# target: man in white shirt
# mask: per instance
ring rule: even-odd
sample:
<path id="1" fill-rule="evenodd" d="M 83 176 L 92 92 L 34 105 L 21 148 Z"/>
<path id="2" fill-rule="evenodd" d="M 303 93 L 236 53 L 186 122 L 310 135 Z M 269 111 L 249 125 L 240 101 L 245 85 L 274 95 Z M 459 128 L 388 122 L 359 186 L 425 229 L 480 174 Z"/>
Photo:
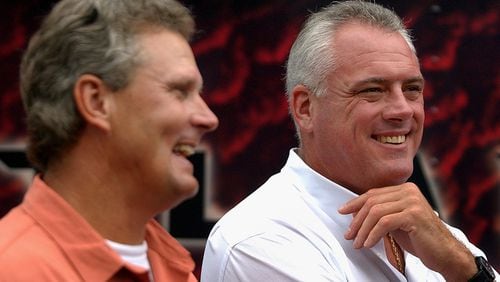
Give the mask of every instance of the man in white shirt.
<path id="1" fill-rule="evenodd" d="M 299 148 L 291 150 L 289 158 L 281 172 L 271 177 L 264 185 L 226 214 L 215 226 L 208 239 L 202 267 L 202 281 L 469 281 L 493 281 L 498 274 L 487 263 L 484 253 L 470 243 L 462 232 L 445 224 L 432 209 L 416 185 L 406 182 L 413 171 L 413 159 L 421 142 L 424 118 L 423 95 L 424 81 L 411 39 L 400 18 L 391 11 L 376 4 L 358 1 L 347 1 L 333 4 L 308 19 L 291 50 L 287 67 L 287 92 L 291 115 L 295 123 L 300 142 Z"/>

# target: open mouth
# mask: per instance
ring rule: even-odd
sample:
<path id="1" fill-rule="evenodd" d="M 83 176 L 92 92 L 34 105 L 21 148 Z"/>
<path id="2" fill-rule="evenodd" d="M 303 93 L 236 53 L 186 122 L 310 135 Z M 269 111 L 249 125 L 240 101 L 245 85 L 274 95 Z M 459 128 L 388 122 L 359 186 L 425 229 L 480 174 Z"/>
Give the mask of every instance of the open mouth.
<path id="1" fill-rule="evenodd" d="M 406 140 L 406 135 L 398 135 L 396 136 L 376 136 L 375 139 L 379 142 L 385 144 L 401 144 L 405 142 Z"/>
<path id="2" fill-rule="evenodd" d="M 188 157 L 194 154 L 195 152 L 195 147 L 191 145 L 187 144 L 179 144 L 175 146 L 173 150 L 174 153 L 185 157 Z"/>

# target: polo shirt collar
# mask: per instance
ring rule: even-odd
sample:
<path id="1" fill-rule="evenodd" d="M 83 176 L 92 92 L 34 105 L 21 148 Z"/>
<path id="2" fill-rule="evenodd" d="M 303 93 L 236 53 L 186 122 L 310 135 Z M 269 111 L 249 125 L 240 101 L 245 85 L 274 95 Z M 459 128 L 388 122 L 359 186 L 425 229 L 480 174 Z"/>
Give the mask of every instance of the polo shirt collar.
<path id="1" fill-rule="evenodd" d="M 41 180 L 40 175 L 36 175 L 32 185 L 25 195 L 25 210 L 60 247 L 84 281 L 102 281 L 109 280 L 116 273 L 126 265 L 117 254 L 105 243 L 104 238 L 100 235 L 57 193 Z"/>

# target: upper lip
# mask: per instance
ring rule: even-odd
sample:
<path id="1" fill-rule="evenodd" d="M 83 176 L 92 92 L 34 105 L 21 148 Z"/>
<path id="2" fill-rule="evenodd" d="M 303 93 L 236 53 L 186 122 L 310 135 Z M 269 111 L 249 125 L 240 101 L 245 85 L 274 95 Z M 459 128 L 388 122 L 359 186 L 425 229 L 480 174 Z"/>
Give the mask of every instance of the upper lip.
<path id="1" fill-rule="evenodd" d="M 396 136 L 409 135 L 411 131 L 411 129 L 402 129 L 398 130 L 388 130 L 382 131 L 384 130 L 376 131 L 378 132 L 372 134 L 372 136 Z"/>

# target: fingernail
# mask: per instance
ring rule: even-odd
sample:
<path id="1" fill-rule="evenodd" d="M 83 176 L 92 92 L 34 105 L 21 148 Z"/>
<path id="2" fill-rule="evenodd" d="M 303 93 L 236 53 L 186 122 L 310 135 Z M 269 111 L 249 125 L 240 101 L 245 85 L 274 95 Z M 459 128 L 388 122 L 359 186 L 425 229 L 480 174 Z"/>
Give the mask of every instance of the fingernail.
<path id="1" fill-rule="evenodd" d="M 350 239 L 351 234 L 352 230 L 350 227 L 349 227 L 346 232 L 344 236 L 346 239 Z"/>
<path id="2" fill-rule="evenodd" d="M 370 244 L 369 245 L 368 241 L 364 241 L 366 242 L 363 244 L 363 247 L 367 248 Z"/>
<path id="3" fill-rule="evenodd" d="M 359 249 L 361 247 L 361 243 L 359 241 L 358 237 L 356 237 L 353 244 L 354 246 L 354 248 Z"/>

